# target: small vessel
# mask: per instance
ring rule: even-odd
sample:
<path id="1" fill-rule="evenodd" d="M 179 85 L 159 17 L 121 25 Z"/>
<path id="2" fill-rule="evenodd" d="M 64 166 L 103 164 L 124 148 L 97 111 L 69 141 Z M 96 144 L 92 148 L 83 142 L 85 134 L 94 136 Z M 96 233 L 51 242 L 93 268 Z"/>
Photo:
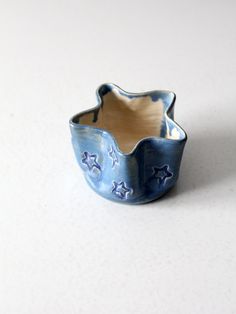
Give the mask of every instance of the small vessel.
<path id="1" fill-rule="evenodd" d="M 176 97 L 174 93 L 170 91 L 157 90 L 139 93 L 126 92 L 115 84 L 108 83 L 100 86 L 96 92 L 98 103 L 96 107 L 77 114 L 71 118 L 69 123 L 72 136 L 72 142 L 76 158 L 85 175 L 86 180 L 93 190 L 107 199 L 118 202 L 132 204 L 140 204 L 149 202 L 159 198 L 174 186 L 178 178 L 183 151 L 187 140 L 186 132 L 174 121 L 174 106 Z"/>

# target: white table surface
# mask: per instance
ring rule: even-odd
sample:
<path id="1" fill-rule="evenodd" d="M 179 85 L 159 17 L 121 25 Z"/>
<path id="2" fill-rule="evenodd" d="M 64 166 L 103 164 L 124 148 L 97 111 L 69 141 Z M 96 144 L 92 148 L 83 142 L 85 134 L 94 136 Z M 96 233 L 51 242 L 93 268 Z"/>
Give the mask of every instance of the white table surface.
<path id="1" fill-rule="evenodd" d="M 236 1 L 229 1 L 159 1 L 145 0 L 133 1 L 37 0 L 8 1 L 0 0 L 0 314 L 212 314 L 236 314 L 236 77 Z M 102 82 L 112 82 L 131 92 L 137 92 L 155 89 L 170 89 L 177 93 L 176 120 L 187 132 L 189 136 L 184 155 L 178 184 L 167 196 L 156 202 L 138 206 L 127 206 L 109 202 L 96 195 L 86 184 L 72 151 L 68 121 L 72 114 L 96 105 L 95 90 Z"/>

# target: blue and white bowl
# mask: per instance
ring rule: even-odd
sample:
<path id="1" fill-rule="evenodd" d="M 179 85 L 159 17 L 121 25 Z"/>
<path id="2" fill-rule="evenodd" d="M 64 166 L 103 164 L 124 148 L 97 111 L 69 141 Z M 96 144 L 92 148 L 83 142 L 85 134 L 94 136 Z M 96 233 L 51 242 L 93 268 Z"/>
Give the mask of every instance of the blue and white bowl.
<path id="1" fill-rule="evenodd" d="M 145 203 L 157 199 L 173 187 L 177 180 L 183 152 L 187 137 L 186 133 L 174 120 L 174 105 L 176 97 L 173 92 L 158 90 L 140 93 L 130 93 L 125 91 L 113 84 L 103 84 L 97 90 L 98 105 L 92 109 L 84 111 L 74 116 L 70 121 L 70 126 L 74 151 L 78 162 L 83 171 L 88 184 L 100 195 L 110 200 L 124 203 L 135 204 Z"/>

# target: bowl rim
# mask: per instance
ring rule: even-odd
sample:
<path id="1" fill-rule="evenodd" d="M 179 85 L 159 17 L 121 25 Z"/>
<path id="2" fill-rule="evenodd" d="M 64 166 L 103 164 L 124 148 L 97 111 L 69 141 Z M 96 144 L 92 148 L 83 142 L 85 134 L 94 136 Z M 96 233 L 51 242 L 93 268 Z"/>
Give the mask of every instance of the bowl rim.
<path id="1" fill-rule="evenodd" d="M 175 104 L 176 98 L 176 94 L 169 90 L 153 90 L 142 92 L 128 92 L 121 88 L 117 85 L 113 83 L 103 83 L 96 89 L 96 93 L 98 104 L 92 108 L 84 110 L 72 116 L 69 121 L 70 128 L 75 129 L 93 129 L 100 133 L 104 133 L 110 137 L 114 143 L 118 152 L 122 155 L 128 156 L 133 155 L 137 151 L 139 146 L 145 141 L 151 140 L 160 141 L 176 144 L 174 143 L 185 143 L 188 137 L 186 131 L 173 119 L 169 115 Z M 166 138 L 159 136 L 153 136 L 145 137 L 139 140 L 134 146 L 130 152 L 126 153 L 121 150 L 117 141 L 115 137 L 111 132 L 104 129 L 85 124 L 81 124 L 78 122 L 74 122 L 74 119 L 86 114 L 93 112 L 98 109 L 102 107 L 103 103 L 103 96 L 101 93 L 101 88 L 105 86 L 108 87 L 112 90 L 113 88 L 119 91 L 128 96 L 135 97 L 149 96 L 155 93 L 163 93 L 172 94 L 173 98 L 170 104 L 167 105 L 164 111 L 164 115 L 166 120 L 172 123 L 181 131 L 183 135 L 180 139 L 176 139 Z"/>

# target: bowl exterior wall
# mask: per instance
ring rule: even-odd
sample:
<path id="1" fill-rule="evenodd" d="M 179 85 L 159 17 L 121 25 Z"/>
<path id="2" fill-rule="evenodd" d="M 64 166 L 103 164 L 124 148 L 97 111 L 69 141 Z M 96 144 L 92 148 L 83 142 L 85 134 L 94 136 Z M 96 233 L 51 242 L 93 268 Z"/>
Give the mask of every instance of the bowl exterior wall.
<path id="1" fill-rule="evenodd" d="M 154 137 L 141 140 L 131 154 L 123 154 L 118 148 L 117 144 L 111 135 L 103 130 L 87 126 L 79 125 L 76 127 L 71 126 L 72 142 L 77 161 L 84 173 L 86 179 L 92 189 L 102 196 L 110 200 L 123 203 L 134 204 L 139 204 L 149 202 L 160 197 L 173 187 L 177 181 L 183 152 L 186 140 L 178 141 Z"/>

